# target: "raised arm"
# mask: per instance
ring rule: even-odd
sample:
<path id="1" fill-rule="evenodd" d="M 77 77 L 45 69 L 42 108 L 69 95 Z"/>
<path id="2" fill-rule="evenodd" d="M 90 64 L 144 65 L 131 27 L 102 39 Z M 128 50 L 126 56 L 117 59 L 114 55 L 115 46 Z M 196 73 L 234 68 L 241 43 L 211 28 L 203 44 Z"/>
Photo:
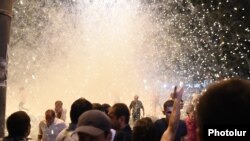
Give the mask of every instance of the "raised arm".
<path id="1" fill-rule="evenodd" d="M 182 86 L 178 91 L 176 86 L 174 92 L 173 97 L 174 103 L 173 107 L 173 111 L 172 111 L 168 125 L 168 127 L 163 134 L 161 138 L 161 141 L 174 141 L 179 124 L 180 118 L 180 101 L 182 98 L 182 97 L 184 90 Z"/>

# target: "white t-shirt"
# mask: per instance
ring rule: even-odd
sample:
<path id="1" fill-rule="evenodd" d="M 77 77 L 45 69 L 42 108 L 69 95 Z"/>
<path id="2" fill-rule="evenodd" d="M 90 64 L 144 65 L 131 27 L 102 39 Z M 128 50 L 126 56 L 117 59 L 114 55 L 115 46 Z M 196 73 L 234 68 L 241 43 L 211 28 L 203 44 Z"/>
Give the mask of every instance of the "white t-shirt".
<path id="1" fill-rule="evenodd" d="M 39 127 L 39 135 L 42 135 L 42 141 L 55 141 L 57 136 L 61 131 L 67 127 L 63 120 L 56 118 L 55 118 L 54 122 L 48 127 L 45 120 L 40 122 Z"/>
<path id="2" fill-rule="evenodd" d="M 66 119 L 66 116 L 67 110 L 64 108 L 63 108 L 61 117 L 59 118 L 62 119 L 65 123 Z M 56 116 L 57 118 L 57 113 L 55 111 Z"/>

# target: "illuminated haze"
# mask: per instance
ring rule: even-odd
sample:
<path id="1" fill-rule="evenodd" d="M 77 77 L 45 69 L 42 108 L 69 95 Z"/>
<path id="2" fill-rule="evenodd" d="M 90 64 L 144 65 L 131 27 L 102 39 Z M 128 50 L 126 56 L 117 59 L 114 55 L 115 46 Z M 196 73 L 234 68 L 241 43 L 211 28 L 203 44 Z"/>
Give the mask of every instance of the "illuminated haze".
<path id="1" fill-rule="evenodd" d="M 7 115 L 18 109 L 18 104 L 22 101 L 30 114 L 34 116 L 35 120 L 39 120 L 43 117 L 45 109 L 54 108 L 55 100 L 62 100 L 69 113 L 71 103 L 79 97 L 83 97 L 93 102 L 114 104 L 116 102 L 122 102 L 129 104 L 136 93 L 143 102 L 147 115 L 155 114 L 155 112 L 161 113 L 161 109 L 157 105 L 156 100 L 161 91 L 157 90 L 155 86 L 161 83 L 158 78 L 156 69 L 161 58 L 153 47 L 156 41 L 155 37 L 161 29 L 161 25 L 151 19 L 155 14 L 138 2 L 121 1 L 117 2 L 110 0 L 106 1 L 97 1 L 90 3 L 86 1 L 82 2 L 74 3 L 70 6 L 59 2 L 56 5 L 47 1 L 45 3 L 32 1 L 22 10 L 18 9 L 14 10 L 14 16 L 16 16 L 13 21 L 11 42 L 12 46 L 9 51 L 9 74 L 7 104 Z M 24 6 L 28 1 L 23 0 L 15 3 Z M 168 94 L 164 90 L 164 101 Z M 21 87 L 25 88 L 23 92 L 18 92 Z M 19 32 L 22 36 L 14 36 Z"/>
<path id="2" fill-rule="evenodd" d="M 71 103 L 79 97 L 83 97 L 93 102 L 113 104 L 117 102 L 123 102 L 128 105 L 136 93 L 144 104 L 146 115 L 161 117 L 161 105 L 168 97 L 173 86 L 182 80 L 188 89 L 194 78 L 211 82 L 223 75 L 227 78 L 240 75 L 240 69 L 250 74 L 249 38 L 249 24 L 245 21 L 248 14 L 244 15 L 247 8 L 231 7 L 228 0 L 224 3 L 218 2 L 218 6 L 209 5 L 210 11 L 201 5 L 200 9 L 182 0 L 64 0 L 16 0 L 14 3 L 9 52 L 7 103 L 7 116 L 20 108 L 19 103 L 24 102 L 23 108 L 28 108 L 28 112 L 32 119 L 32 137 L 36 138 L 38 122 L 44 118 L 44 112 L 49 108 L 54 108 L 55 100 L 62 100 L 68 112 L 67 122 L 69 122 L 69 112 Z M 220 19 L 212 17 L 214 11 L 222 9 L 224 6 L 229 7 L 222 16 L 228 21 L 237 18 L 240 24 L 233 24 L 232 28 L 224 23 L 220 23 Z M 228 32 L 238 28 L 242 28 L 242 34 Z M 235 66 L 230 68 L 232 61 Z M 20 88 L 25 89 L 20 92 Z"/>

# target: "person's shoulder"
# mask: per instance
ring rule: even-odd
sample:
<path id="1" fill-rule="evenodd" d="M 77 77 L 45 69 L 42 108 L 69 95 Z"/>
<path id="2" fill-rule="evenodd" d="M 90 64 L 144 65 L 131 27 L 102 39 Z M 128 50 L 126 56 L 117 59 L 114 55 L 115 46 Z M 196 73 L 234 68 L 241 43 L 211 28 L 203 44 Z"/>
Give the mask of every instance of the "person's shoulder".
<path id="1" fill-rule="evenodd" d="M 180 128 L 182 128 L 186 129 L 186 122 L 184 120 L 180 120 L 179 125 Z"/>
<path id="2" fill-rule="evenodd" d="M 47 121 L 43 120 L 39 122 L 39 126 L 41 127 L 42 126 L 46 126 L 46 122 Z"/>
<path id="3" fill-rule="evenodd" d="M 58 123 L 66 123 L 61 119 L 56 117 L 54 121 L 55 121 L 56 125 Z"/>
<path id="4" fill-rule="evenodd" d="M 142 101 L 139 100 L 139 102 L 142 106 Z"/>
<path id="5" fill-rule="evenodd" d="M 124 131 L 128 132 L 132 132 L 132 129 L 129 124 L 124 128 Z"/>
<path id="6" fill-rule="evenodd" d="M 133 100 L 132 100 L 129 106 L 131 108 L 135 105 L 135 101 Z"/>
<path id="7" fill-rule="evenodd" d="M 125 140 L 123 139 L 127 140 L 131 140 L 132 134 L 132 132 L 128 132 L 123 130 L 119 130 L 118 132 L 117 130 L 114 138 L 114 140 L 120 141 L 121 140 Z"/>
<path id="8" fill-rule="evenodd" d="M 63 108 L 63 112 L 65 112 L 66 114 L 67 110 L 66 108 L 65 108 Z"/>
<path id="9" fill-rule="evenodd" d="M 63 129 L 57 136 L 55 141 L 63 141 L 66 136 L 66 131 L 67 133 L 66 129 Z"/>
<path id="10" fill-rule="evenodd" d="M 185 120 L 180 120 L 179 124 L 185 126 L 183 125 L 187 125 L 186 124 Z"/>
<path id="11" fill-rule="evenodd" d="M 153 123 L 156 124 L 160 124 L 164 123 L 165 125 L 166 121 L 166 118 L 160 118 L 162 119 L 158 119 Z"/>
<path id="12" fill-rule="evenodd" d="M 184 120 L 180 120 L 179 124 L 179 128 L 182 132 L 182 136 L 185 136 L 187 133 L 187 126 L 185 121 Z"/>
<path id="13" fill-rule="evenodd" d="M 62 119 L 56 118 L 55 119 L 54 124 L 57 125 L 65 125 L 66 127 L 66 124 Z"/>
<path id="14" fill-rule="evenodd" d="M 56 141 L 65 141 L 70 140 L 71 136 L 73 132 L 74 131 L 69 130 L 67 128 L 63 129 L 58 135 L 57 134 Z"/>

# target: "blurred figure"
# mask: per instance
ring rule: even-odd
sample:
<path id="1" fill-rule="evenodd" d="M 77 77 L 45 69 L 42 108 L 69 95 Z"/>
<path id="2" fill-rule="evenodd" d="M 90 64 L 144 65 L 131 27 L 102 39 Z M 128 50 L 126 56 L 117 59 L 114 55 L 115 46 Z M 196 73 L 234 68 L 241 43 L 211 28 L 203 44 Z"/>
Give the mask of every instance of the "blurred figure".
<path id="1" fill-rule="evenodd" d="M 165 116 L 165 118 L 160 119 L 156 120 L 154 124 L 156 129 L 156 140 L 159 141 L 160 141 L 161 138 L 163 134 L 168 127 L 170 119 L 171 114 L 173 110 L 174 100 L 171 99 L 166 101 L 163 106 L 164 110 L 163 113 Z M 184 136 L 186 136 L 187 132 L 187 130 L 186 125 L 184 121 L 179 119 L 179 125 L 176 133 L 175 140 L 175 141 L 179 141 L 184 140 Z M 181 99 L 179 102 L 179 108 L 181 108 Z M 172 94 L 172 97 L 174 97 L 174 94 Z"/>
<path id="2" fill-rule="evenodd" d="M 116 134 L 114 138 L 114 141 L 131 141 L 132 132 L 131 128 L 129 124 L 129 119 L 130 115 L 129 110 L 126 104 L 122 103 L 115 103 L 111 108 L 108 114 L 111 120 L 112 126 L 112 128 L 116 130 Z"/>
<path id="3" fill-rule="evenodd" d="M 177 87 L 175 87 L 173 96 L 172 98 L 174 102 L 173 107 L 173 109 L 171 113 L 169 121 L 167 121 L 168 126 L 166 130 L 164 132 L 162 136 L 160 141 L 172 141 L 176 140 L 176 137 L 178 140 L 178 131 L 180 127 L 181 126 L 179 126 L 181 122 L 180 121 L 180 116 L 181 102 L 182 96 L 184 92 L 184 90 L 182 86 L 177 91 Z M 184 138 L 181 139 L 184 140 Z"/>
<path id="4" fill-rule="evenodd" d="M 79 118 L 81 114 L 87 111 L 92 109 L 92 105 L 87 99 L 83 98 L 80 98 L 73 102 L 73 104 L 71 106 L 70 114 L 71 124 L 70 122 L 69 127 L 61 131 L 56 138 L 56 141 L 70 141 L 71 139 L 71 135 L 76 128 L 76 126 L 78 121 L 78 117 Z"/>
<path id="5" fill-rule="evenodd" d="M 110 119 L 105 113 L 98 110 L 90 110 L 84 113 L 80 116 L 77 125 L 77 129 L 76 127 L 75 133 L 77 133 L 79 141 L 111 141 L 111 130 L 110 132 L 111 127 L 111 123 Z"/>
<path id="6" fill-rule="evenodd" d="M 106 115 L 108 115 L 109 111 L 110 111 L 111 107 L 109 104 L 105 103 L 103 104 L 102 105 L 103 109 Z M 111 141 L 113 141 L 116 133 L 116 130 L 112 129 L 111 128 L 112 137 Z"/>
<path id="7" fill-rule="evenodd" d="M 19 94 L 21 98 L 20 103 L 18 105 L 18 109 L 21 111 L 29 112 L 29 109 L 26 107 L 25 106 L 27 94 L 26 93 L 24 87 L 20 87 L 19 90 Z"/>
<path id="8" fill-rule="evenodd" d="M 55 111 L 56 117 L 64 121 L 66 121 L 66 109 L 63 108 L 63 102 L 59 100 L 55 102 Z"/>
<path id="9" fill-rule="evenodd" d="M 196 133 L 197 128 L 197 124 L 196 124 L 197 122 L 196 113 L 194 105 L 190 104 L 190 106 L 189 104 L 186 111 L 187 117 L 186 116 L 185 121 L 187 128 L 187 132 L 186 141 L 197 141 L 197 131 Z"/>
<path id="10" fill-rule="evenodd" d="M 3 137 L 3 141 L 27 141 L 28 139 L 27 137 L 29 136 L 31 127 L 30 120 L 30 118 L 26 112 L 22 111 L 18 111 L 11 114 L 7 119 L 6 126 L 7 126 L 8 136 L 7 135 L 4 139 Z"/>
<path id="11" fill-rule="evenodd" d="M 99 110 L 104 112 L 104 110 L 101 104 L 99 103 L 92 103 L 92 109 L 94 109 Z"/>
<path id="12" fill-rule="evenodd" d="M 152 121 L 149 117 L 146 117 L 141 119 L 136 122 L 133 128 L 132 135 L 132 141 L 154 141 L 156 140 L 156 136 L 155 129 L 154 125 Z"/>
<path id="13" fill-rule="evenodd" d="M 103 104 L 102 105 L 104 111 L 108 116 L 108 113 L 111 107 L 109 104 L 105 103 Z"/>
<path id="14" fill-rule="evenodd" d="M 139 99 L 138 95 L 135 95 L 134 98 L 135 99 L 131 102 L 129 108 L 131 113 L 131 108 L 132 110 L 132 116 L 133 122 L 134 122 L 140 119 L 141 115 L 141 108 L 143 112 L 143 116 L 145 115 L 144 110 L 143 104 L 142 103 Z"/>
<path id="15" fill-rule="evenodd" d="M 208 131 L 207 127 L 217 128 L 213 126 L 224 127 L 232 127 L 233 131 L 239 127 L 249 127 L 250 123 L 250 113 L 249 115 L 250 107 L 250 83 L 248 80 L 232 79 L 225 80 L 218 82 L 216 82 L 209 86 L 200 98 L 199 103 L 197 106 L 197 113 L 199 140 L 204 141 L 211 140 L 205 136 L 208 136 Z M 240 141 L 246 138 L 239 138 Z"/>
<path id="16" fill-rule="evenodd" d="M 55 141 L 56 138 L 59 133 L 65 128 L 66 128 L 66 125 L 63 120 L 59 119 L 55 117 L 55 112 L 51 109 L 50 109 L 45 112 L 45 120 L 44 120 L 39 123 L 39 128 L 38 141 Z"/>
<path id="17" fill-rule="evenodd" d="M 105 104 L 104 106 L 107 106 L 107 107 L 103 107 L 103 105 L 99 104 L 100 103 L 93 103 L 92 105 L 93 109 L 92 107 L 93 110 L 98 110 L 104 112 L 107 116 L 108 114 L 109 113 L 105 113 L 109 111 L 106 109 L 106 112 L 105 109 L 103 108 L 109 108 L 111 107 L 108 107 L 109 106 L 111 105 L 107 105 Z M 111 141 L 113 141 L 116 133 L 116 130 L 112 129 L 111 128 L 111 132 L 112 136 Z"/>
<path id="18" fill-rule="evenodd" d="M 195 92 L 192 96 L 192 98 L 191 102 L 194 106 L 196 108 L 199 102 L 199 100 L 201 96 L 200 94 L 196 93 Z"/>

